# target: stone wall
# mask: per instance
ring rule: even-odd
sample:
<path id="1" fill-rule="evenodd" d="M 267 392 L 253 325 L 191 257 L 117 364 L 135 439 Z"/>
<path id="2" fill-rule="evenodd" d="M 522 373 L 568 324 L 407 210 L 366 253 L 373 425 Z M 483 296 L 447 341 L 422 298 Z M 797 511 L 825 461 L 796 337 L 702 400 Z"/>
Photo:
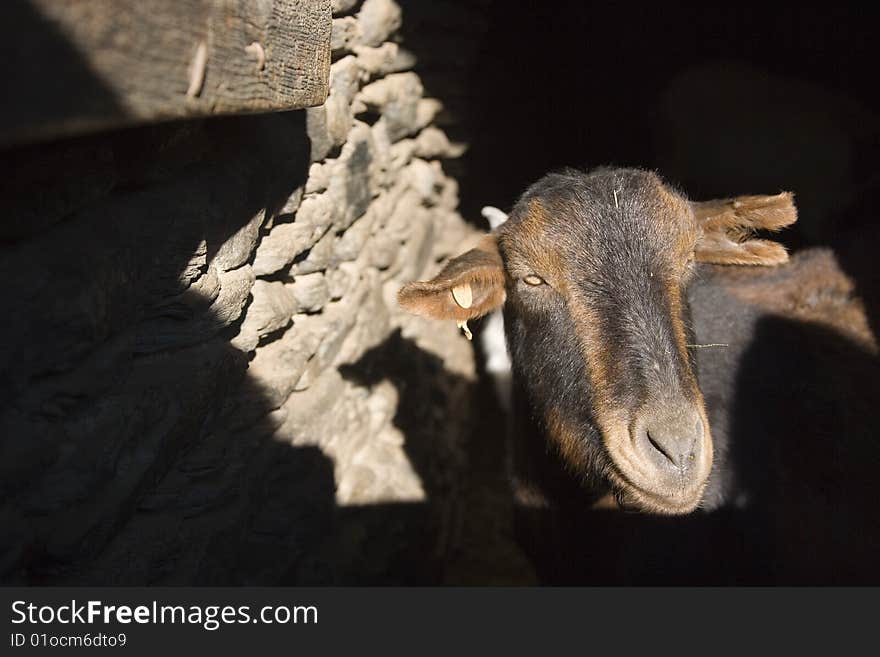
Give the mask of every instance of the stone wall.
<path id="1" fill-rule="evenodd" d="M 462 153 L 432 122 L 443 105 L 425 95 L 412 58 L 394 42 L 403 17 L 394 0 L 334 1 L 330 94 L 323 106 L 286 114 L 181 122 L 8 151 L 2 155 L 2 275 L 8 296 L 0 343 L 0 473 L 0 578 L 7 583 L 159 584 L 178 583 L 426 583 L 448 580 L 449 545 L 477 539 L 462 528 L 461 507 L 475 492 L 466 475 L 476 389 L 474 351 L 454 326 L 401 315 L 393 298 L 402 282 L 429 275 L 474 235 L 457 213 L 457 182 L 446 175 L 440 161 Z M 504 521 L 489 513 L 480 532 Z"/>

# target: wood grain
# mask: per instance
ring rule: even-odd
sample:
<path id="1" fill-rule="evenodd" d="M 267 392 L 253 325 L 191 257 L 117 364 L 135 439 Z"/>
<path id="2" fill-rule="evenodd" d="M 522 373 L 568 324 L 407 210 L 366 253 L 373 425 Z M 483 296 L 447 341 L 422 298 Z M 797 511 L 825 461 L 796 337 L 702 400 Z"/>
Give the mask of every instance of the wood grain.
<path id="1" fill-rule="evenodd" d="M 331 13 L 330 0 L 62 0 L 13 0 L 4 7 L 4 19 L 0 28 L 0 72 L 8 90 L 0 111 L 0 144 L 6 145 L 98 130 L 110 127 L 183 117 L 280 111 L 318 105 L 326 100 L 329 82 Z"/>

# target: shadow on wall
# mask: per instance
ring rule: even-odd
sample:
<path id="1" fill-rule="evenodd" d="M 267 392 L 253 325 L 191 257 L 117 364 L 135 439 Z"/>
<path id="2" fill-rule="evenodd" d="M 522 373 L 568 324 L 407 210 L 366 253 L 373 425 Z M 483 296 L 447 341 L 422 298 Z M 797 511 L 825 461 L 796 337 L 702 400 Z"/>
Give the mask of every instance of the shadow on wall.
<path id="1" fill-rule="evenodd" d="M 0 120 L 5 125 L 30 125 L 37 107 L 48 121 L 61 122 L 70 110 L 78 115 L 103 112 L 109 115 L 120 115 L 122 110 L 113 93 L 104 86 L 65 38 L 26 1 L 5 3 L 4 19 L 0 24 L 0 71 L 7 89 L 17 89 L 15 102 L 5 102 L 0 109 Z M 4 212 L 0 229 L 0 244 L 10 244 L 48 228 L 82 205 L 103 196 L 116 186 L 124 173 L 113 159 L 113 141 L 104 139 L 99 141 L 70 140 L 45 144 L 37 152 L 27 148 L 7 150 L 0 159 L 0 198 Z M 81 90 L 81 94 L 58 101 L 56 88 L 47 77 L 47 70 L 54 76 L 69 78 L 72 86 Z M 12 37 L 12 32 L 28 34 L 28 40 Z M 46 71 L 40 67 L 48 62 Z"/>
<path id="2" fill-rule="evenodd" d="M 180 505 L 178 520 L 194 517 L 240 487 L 239 474 L 224 471 L 244 456 L 220 451 L 190 472 L 194 486 L 180 498 L 162 500 L 161 491 L 176 466 L 207 448 L 214 436 L 220 409 L 233 397 L 246 369 L 246 357 L 228 344 L 232 323 L 245 305 L 253 276 L 246 262 L 264 214 L 278 208 L 305 178 L 309 151 L 301 144 L 305 118 L 302 114 L 181 122 L 5 152 L 2 168 L 43 172 L 59 182 L 41 194 L 25 183 L 2 189 L 4 222 L 3 276 L 10 286 L 12 312 L 3 323 L 2 448 L 3 515 L 11 543 L 4 546 L 3 569 L 15 581 L 55 581 L 70 569 L 81 570 L 145 508 L 158 517 L 163 504 Z M 145 530 L 132 545 L 130 571 L 106 575 L 105 581 L 142 581 L 162 570 L 142 561 L 152 555 L 174 553 L 189 534 L 172 523 L 159 523 L 153 536 Z M 35 225 L 14 220 L 32 198 L 51 214 Z M 195 491 L 203 483 L 203 500 Z"/>
<path id="3" fill-rule="evenodd" d="M 7 90 L 15 90 L 15 102 L 5 102 L 0 109 L 0 120 L 4 126 L 32 126 L 35 114 L 48 123 L 59 124 L 71 116 L 124 116 L 125 111 L 123 106 L 92 71 L 88 64 L 52 23 L 41 16 L 28 0 L 14 0 L 3 5 L 3 20 L 0 24 L 0 74 Z M 68 89 L 79 89 L 80 93 L 59 98 L 57 85 L 52 80 L 66 80 Z M 7 136 L 5 127 L 3 131 L 4 142 Z M 19 38 L 26 33 L 27 39 Z"/>
<path id="4" fill-rule="evenodd" d="M 317 449 L 294 450 L 267 441 L 272 429 L 255 421 L 268 415 L 270 404 L 249 393 L 246 356 L 229 344 L 254 279 L 247 262 L 265 216 L 273 214 L 304 181 L 309 163 L 303 111 L 294 114 L 177 122 L 6 150 L 0 159 L 0 271 L 8 291 L 0 352 L 0 516 L 5 529 L 0 547 L 0 577 L 4 582 L 38 584 L 69 583 L 120 584 L 238 582 L 261 574 L 242 571 L 241 556 L 264 545 L 307 543 L 333 505 L 332 468 Z M 5 106 L 4 117 L 20 108 L 70 106 L 115 113 L 119 104 L 63 39 L 25 3 L 16 3 L 4 29 L 26 30 L 40 58 L 23 51 L 4 53 L 15 74 L 40 77 L 33 62 L 56 61 L 53 71 L 80 82 L 81 95 L 56 104 L 51 84 L 25 87 L 44 94 Z M 296 511 L 290 500 L 307 487 L 314 503 L 311 513 L 290 514 L 274 523 L 280 535 L 265 530 L 263 515 Z M 246 410 L 236 403 L 239 398 L 250 400 Z"/>
<path id="5" fill-rule="evenodd" d="M 412 443 L 442 421 L 435 402 L 442 390 L 463 391 L 438 360 L 397 335 L 349 370 L 364 375 L 364 386 L 378 381 L 384 368 L 415 415 L 399 419 L 411 457 L 429 495 L 429 503 L 336 508 L 333 463 L 316 447 L 294 447 L 274 441 L 278 405 L 246 372 L 248 356 L 228 343 L 238 331 L 254 278 L 248 264 L 262 225 L 304 181 L 309 159 L 302 112 L 176 123 L 50 145 L 57 159 L 43 160 L 44 146 L 6 152 L 4 169 L 23 161 L 38 170 L 40 160 L 70 186 L 55 193 L 54 216 L 40 224 L 15 221 L 3 226 L 5 242 L 0 271 L 8 286 L 12 311 L 3 323 L 0 470 L 3 524 L 2 573 L 8 583 L 213 583 L 429 583 L 443 576 L 436 545 L 439 521 L 432 507 L 450 495 L 450 483 L 438 484 L 449 465 L 437 462 L 428 445 Z M 15 217 L 35 190 L 25 184 L 2 190 L 3 217 Z M 76 163 L 102 161 L 105 168 L 80 178 Z"/>
<path id="6" fill-rule="evenodd" d="M 377 382 L 384 368 L 417 418 L 399 420 L 415 467 L 429 495 L 429 503 L 336 508 L 333 463 L 316 447 L 294 447 L 274 441 L 277 404 L 246 374 L 247 355 L 230 345 L 246 308 L 253 279 L 249 264 L 265 216 L 271 216 L 305 180 L 308 163 L 303 113 L 182 122 L 53 144 L 47 150 L 58 158 L 44 160 L 45 146 L 7 151 L 3 168 L 55 166 L 54 176 L 64 188 L 47 192 L 54 215 L 40 224 L 17 221 L 3 225 L 5 244 L 0 269 L 10 291 L 10 313 L 2 325 L 3 406 L 0 417 L 0 476 L 4 533 L 2 579 L 11 583 L 202 583 L 430 583 L 442 578 L 436 534 L 441 524 L 432 508 L 449 494 L 450 483 L 436 484 L 448 467 L 415 440 L 446 419 L 436 416 L 439 391 L 463 391 L 437 359 L 397 336 L 350 372 L 370 372 L 363 385 Z M 20 186 L 2 190 L 3 217 L 14 217 L 37 192 L 21 180 Z M 92 176 L 88 163 L 104 163 Z M 423 378 L 407 377 L 411 367 Z"/>
<path id="7" fill-rule="evenodd" d="M 445 370 L 440 361 L 397 333 L 345 371 L 350 380 L 369 387 L 389 377 L 402 402 L 394 422 L 405 435 L 405 448 L 428 496 L 426 502 L 338 507 L 333 463 L 319 448 L 279 442 L 275 433 L 282 419 L 277 400 L 247 373 L 248 355 L 231 345 L 251 300 L 253 251 L 267 222 L 305 182 L 310 160 L 303 111 L 282 114 L 173 122 L 6 150 L 0 157 L 0 274 L 7 285 L 7 314 L 0 329 L 0 523 L 0 581 L 11 584 L 429 584 L 451 579 L 468 583 L 486 581 L 485 563 L 461 557 L 460 540 L 477 541 L 475 552 L 485 551 L 483 538 L 471 535 L 463 510 L 475 491 L 449 476 L 463 465 L 440 461 L 428 438 L 449 422 L 438 414 L 438 395 L 460 395 L 465 407 L 476 386 Z M 113 103 L 113 97 L 47 26 L 33 16 L 34 42 L 63 54 L 67 67 L 83 78 L 83 102 Z M 457 427 L 469 432 L 468 413 L 463 410 Z M 519 562 L 508 573 L 513 581 L 523 581 L 517 570 Z M 495 499 L 511 507 L 495 486 Z"/>
<path id="8" fill-rule="evenodd" d="M 389 522 L 404 512 L 404 506 L 360 507 L 354 512 L 367 519 L 376 518 L 372 536 L 398 541 L 398 549 L 425 565 L 426 557 L 436 562 L 431 566 L 438 574 L 437 583 L 465 585 L 502 585 L 535 583 L 534 572 L 513 540 L 512 503 L 505 468 L 504 418 L 487 379 L 474 382 L 447 371 L 441 359 L 423 350 L 398 330 L 352 365 L 341 366 L 340 371 L 344 378 L 360 386 L 371 387 L 389 382 L 395 387 L 398 397 L 393 424 L 404 436 L 404 452 L 422 482 L 427 500 L 420 512 L 422 519 L 413 532 L 387 537 Z M 439 450 L 439 443 L 446 435 L 454 438 L 443 441 L 454 445 Z M 341 509 L 343 515 L 352 513 L 352 509 Z"/>

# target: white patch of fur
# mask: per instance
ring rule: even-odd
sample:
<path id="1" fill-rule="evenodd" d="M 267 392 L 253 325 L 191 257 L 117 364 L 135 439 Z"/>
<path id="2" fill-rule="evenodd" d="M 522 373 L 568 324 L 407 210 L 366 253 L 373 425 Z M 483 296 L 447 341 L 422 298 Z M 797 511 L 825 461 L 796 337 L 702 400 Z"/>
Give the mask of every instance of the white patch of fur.
<path id="1" fill-rule="evenodd" d="M 486 361 L 486 371 L 492 377 L 499 403 L 506 412 L 511 412 L 511 364 L 506 345 L 503 316 L 501 311 L 496 311 L 488 316 L 480 338 Z"/>
<path id="2" fill-rule="evenodd" d="M 492 230 L 494 230 L 508 219 L 508 215 L 496 207 L 490 206 L 486 206 L 481 209 L 481 214 L 489 223 Z"/>
<path id="3" fill-rule="evenodd" d="M 509 413 L 511 409 L 511 362 L 508 354 L 505 336 L 503 315 L 501 311 L 496 311 L 487 317 L 481 337 L 481 344 L 486 360 L 486 370 L 493 380 L 497 397 L 502 408 Z M 508 215 L 496 207 L 490 206 L 484 206 L 481 211 L 482 216 L 487 219 L 493 231 L 507 220 Z"/>

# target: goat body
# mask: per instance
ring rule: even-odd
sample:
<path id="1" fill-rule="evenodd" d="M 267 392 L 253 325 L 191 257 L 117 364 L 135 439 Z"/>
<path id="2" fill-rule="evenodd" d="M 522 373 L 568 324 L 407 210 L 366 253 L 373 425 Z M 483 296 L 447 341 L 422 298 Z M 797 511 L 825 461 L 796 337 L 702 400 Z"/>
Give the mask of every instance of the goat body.
<path id="1" fill-rule="evenodd" d="M 648 171 L 604 168 L 590 173 L 571 171 L 548 175 L 525 192 L 510 214 L 477 248 L 455 259 L 432 281 L 405 285 L 398 298 L 412 312 L 464 322 L 502 307 L 510 358 L 510 423 L 512 476 L 524 540 L 547 580 L 559 582 L 688 582 L 849 581 L 858 573 L 876 573 L 877 524 L 865 507 L 878 454 L 876 443 L 850 408 L 873 402 L 864 391 L 876 373 L 873 343 L 850 284 L 827 252 L 805 252 L 784 268 L 720 267 L 714 265 L 780 265 L 789 259 L 778 243 L 753 238 L 754 230 L 780 230 L 797 218 L 790 194 L 693 203 Z M 861 375 L 855 384 L 847 379 L 845 396 L 826 384 L 842 361 Z M 496 343 L 487 365 L 496 378 L 506 376 Z M 498 342 L 499 318 L 492 317 L 486 339 Z M 865 539 L 842 540 L 844 533 Z"/>

